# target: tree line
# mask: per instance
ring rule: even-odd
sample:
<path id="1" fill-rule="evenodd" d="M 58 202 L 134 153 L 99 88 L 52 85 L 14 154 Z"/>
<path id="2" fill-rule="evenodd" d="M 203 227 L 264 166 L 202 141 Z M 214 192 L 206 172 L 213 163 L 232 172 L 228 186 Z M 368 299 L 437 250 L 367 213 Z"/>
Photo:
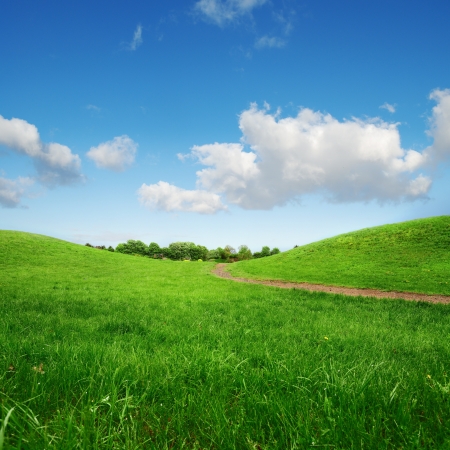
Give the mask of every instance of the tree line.
<path id="1" fill-rule="evenodd" d="M 263 246 L 261 251 L 253 253 L 246 245 L 239 246 L 238 251 L 229 245 L 210 250 L 204 246 L 196 244 L 192 242 L 176 242 L 172 243 L 167 247 L 160 247 L 157 243 L 152 242 L 148 245 L 139 240 L 128 240 L 127 242 L 118 244 L 116 248 L 101 246 L 94 246 L 88 243 L 84 245 L 89 247 L 126 254 L 157 259 L 186 260 L 219 260 L 231 262 L 265 257 L 280 253 L 278 248 L 271 249 L 267 246 Z"/>

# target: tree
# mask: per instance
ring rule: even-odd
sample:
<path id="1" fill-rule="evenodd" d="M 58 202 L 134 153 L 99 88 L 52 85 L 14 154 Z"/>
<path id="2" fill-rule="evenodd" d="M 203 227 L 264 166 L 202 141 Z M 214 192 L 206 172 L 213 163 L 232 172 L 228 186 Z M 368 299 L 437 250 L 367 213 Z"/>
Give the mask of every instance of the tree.
<path id="1" fill-rule="evenodd" d="M 148 247 L 142 241 L 138 240 L 128 240 L 127 243 L 123 243 L 119 244 L 116 248 L 116 251 L 120 253 L 135 255 L 147 256 L 148 252 Z"/>
<path id="2" fill-rule="evenodd" d="M 274 255 L 280 253 L 280 250 L 278 248 L 274 248 L 270 251 L 270 255 Z"/>
<path id="3" fill-rule="evenodd" d="M 252 258 L 252 253 L 250 249 L 245 245 L 241 245 L 238 250 L 238 254 L 237 255 L 239 260 L 248 260 Z"/>
<path id="4" fill-rule="evenodd" d="M 161 249 L 157 243 L 153 242 L 151 242 L 148 247 L 148 256 L 152 258 L 159 257 L 159 254 L 160 256 L 162 252 Z"/>
<path id="5" fill-rule="evenodd" d="M 261 257 L 265 257 L 270 256 L 270 248 L 267 246 L 263 246 L 261 252 Z"/>
<path id="6" fill-rule="evenodd" d="M 222 252 L 224 250 L 219 247 L 218 249 L 209 250 L 207 254 L 207 259 L 210 260 L 220 259 L 220 253 L 219 248 Z"/>

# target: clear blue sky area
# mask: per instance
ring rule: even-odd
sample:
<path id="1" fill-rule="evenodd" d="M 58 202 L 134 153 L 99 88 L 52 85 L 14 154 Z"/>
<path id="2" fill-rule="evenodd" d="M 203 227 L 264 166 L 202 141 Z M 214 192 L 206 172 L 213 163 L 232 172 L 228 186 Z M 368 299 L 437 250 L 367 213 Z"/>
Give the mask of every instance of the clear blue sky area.
<path id="1" fill-rule="evenodd" d="M 177 240 L 192 241 L 210 247 L 247 244 L 254 252 L 264 245 L 284 249 L 359 228 L 429 216 L 450 214 L 450 113 L 449 2 L 387 1 L 202 0 L 61 2 L 53 1 L 6 0 L 0 6 L 0 228 L 41 233 L 75 242 L 112 245 L 134 238 L 166 245 Z"/>

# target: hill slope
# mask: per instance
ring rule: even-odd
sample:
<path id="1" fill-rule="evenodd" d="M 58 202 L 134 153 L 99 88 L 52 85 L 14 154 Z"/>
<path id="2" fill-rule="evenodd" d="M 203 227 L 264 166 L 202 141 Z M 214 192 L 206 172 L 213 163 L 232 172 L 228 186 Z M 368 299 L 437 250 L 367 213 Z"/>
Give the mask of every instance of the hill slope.
<path id="1" fill-rule="evenodd" d="M 129 299 L 147 295 L 155 290 L 156 285 L 168 294 L 173 291 L 179 292 L 178 282 L 188 278 L 192 286 L 202 286 L 203 275 L 208 274 L 213 264 L 207 263 L 186 264 L 181 262 L 163 261 L 131 256 L 83 246 L 41 235 L 22 232 L 0 230 L 0 287 L 19 290 L 22 295 L 42 293 L 79 295 L 84 298 L 91 295 L 122 299 L 124 295 Z"/>
<path id="2" fill-rule="evenodd" d="M 257 279 L 274 279 L 301 282 L 307 282 L 341 286 L 450 295 L 450 216 L 441 216 L 370 228 L 338 236 L 313 243 L 267 258 L 240 262 L 232 265 L 229 270 L 233 275 Z"/>
<path id="3" fill-rule="evenodd" d="M 381 301 L 288 289 L 278 289 L 224 280 L 211 274 L 213 263 L 162 261 L 111 253 L 36 235 L 0 230 L 0 448 L 110 449 L 115 448 L 224 448 L 309 448 L 313 444 L 325 448 L 445 448 L 450 438 L 449 368 L 450 352 L 450 310 L 448 306 L 396 301 Z"/>

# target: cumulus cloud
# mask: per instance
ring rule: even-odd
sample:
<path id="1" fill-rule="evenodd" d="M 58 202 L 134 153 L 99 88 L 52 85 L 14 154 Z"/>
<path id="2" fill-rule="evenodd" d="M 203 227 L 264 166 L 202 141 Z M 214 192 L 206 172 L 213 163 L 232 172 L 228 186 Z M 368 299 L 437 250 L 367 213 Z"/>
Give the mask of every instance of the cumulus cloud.
<path id="1" fill-rule="evenodd" d="M 276 37 L 263 36 L 258 39 L 257 39 L 255 43 L 255 47 L 258 49 L 267 48 L 279 48 L 283 47 L 286 43 L 282 38 Z"/>
<path id="2" fill-rule="evenodd" d="M 126 135 L 121 135 L 123 136 L 116 137 L 112 140 L 102 143 L 96 147 L 92 147 L 87 154 L 88 158 L 94 161 L 97 167 L 112 170 L 118 172 L 124 171 L 127 168 L 134 162 L 138 144 Z"/>
<path id="3" fill-rule="evenodd" d="M 34 182 L 31 178 L 25 177 L 20 177 L 15 180 L 8 179 L 0 176 L 0 206 L 7 208 L 13 208 L 18 207 L 20 203 L 23 196 L 25 196 L 28 189 Z"/>
<path id="4" fill-rule="evenodd" d="M 198 186 L 209 191 L 224 195 L 227 201 L 247 209 L 269 209 L 309 193 L 322 192 L 328 200 L 336 202 L 401 200 L 426 196 L 431 182 L 427 177 L 418 178 L 410 174 L 423 165 L 426 157 L 417 151 L 401 149 L 397 125 L 378 120 L 364 121 L 356 119 L 341 122 L 329 115 L 303 108 L 297 116 L 279 119 L 277 114 L 271 114 L 265 109 L 258 109 L 254 104 L 240 115 L 240 128 L 243 134 L 243 144 L 217 144 L 193 147 L 191 153 L 200 163 L 208 167 L 197 172 Z M 251 151 L 245 151 L 244 143 L 250 146 Z"/>
<path id="5" fill-rule="evenodd" d="M 437 89 L 431 93 L 429 98 L 437 102 L 432 111 L 431 123 L 431 127 L 428 133 L 434 140 L 433 145 L 427 149 L 427 152 L 435 164 L 449 157 L 450 153 L 450 89 L 441 90 Z"/>
<path id="6" fill-rule="evenodd" d="M 395 113 L 396 111 L 396 105 L 388 104 L 390 103 L 385 102 L 384 104 L 380 106 L 380 109 L 385 109 L 391 113 Z"/>
<path id="7" fill-rule="evenodd" d="M 250 14 L 253 9 L 264 4 L 268 0 L 198 0 L 193 8 L 205 19 L 220 26 L 223 26 L 234 21 L 247 14 Z"/>
<path id="8" fill-rule="evenodd" d="M 434 138 L 433 144 L 422 152 L 402 148 L 397 123 L 389 123 L 378 118 L 361 120 L 356 118 L 341 121 L 328 114 L 304 108 L 294 117 L 280 118 L 280 110 L 271 115 L 268 103 L 261 109 L 255 104 L 240 114 L 239 125 L 243 135 L 240 143 L 216 143 L 192 147 L 188 155 L 179 155 L 180 160 L 193 159 L 205 167 L 197 172 L 197 191 L 185 191 L 163 182 L 151 186 L 153 190 L 149 198 L 154 198 L 155 203 L 159 203 L 159 193 L 163 193 L 160 209 L 196 211 L 196 208 L 182 206 L 181 192 L 189 192 L 193 199 L 200 191 L 202 196 L 213 195 L 216 208 L 209 208 L 208 213 L 225 208 L 222 200 L 246 209 L 270 209 L 298 199 L 307 194 L 320 194 L 329 202 L 410 201 L 427 198 L 432 181 L 428 173 L 434 165 L 450 157 L 450 90 L 437 90 L 431 93 L 430 98 L 437 103 L 432 112 L 429 135 Z"/>
<path id="9" fill-rule="evenodd" d="M 129 50 L 134 51 L 143 43 L 142 34 L 142 27 L 139 23 L 137 26 L 133 36 L 133 39 L 129 45 Z"/>
<path id="10" fill-rule="evenodd" d="M 72 153 L 68 147 L 57 143 L 43 143 L 40 138 L 37 127 L 21 119 L 13 118 L 9 120 L 4 118 L 0 114 L 0 145 L 4 145 L 20 154 L 24 154 L 32 158 L 38 173 L 40 182 L 51 187 L 58 185 L 65 185 L 75 183 L 81 181 L 83 177 L 80 172 L 81 165 L 81 161 L 78 155 Z"/>
<path id="11" fill-rule="evenodd" d="M 219 195 L 203 190 L 186 190 L 175 186 L 163 181 L 161 181 L 156 184 L 148 185 L 144 184 L 139 188 L 138 193 L 139 199 L 142 204 L 151 209 L 156 209 L 166 211 L 177 211 L 194 212 L 204 214 L 212 214 L 222 210 L 226 210 L 226 208 L 222 203 Z"/>

